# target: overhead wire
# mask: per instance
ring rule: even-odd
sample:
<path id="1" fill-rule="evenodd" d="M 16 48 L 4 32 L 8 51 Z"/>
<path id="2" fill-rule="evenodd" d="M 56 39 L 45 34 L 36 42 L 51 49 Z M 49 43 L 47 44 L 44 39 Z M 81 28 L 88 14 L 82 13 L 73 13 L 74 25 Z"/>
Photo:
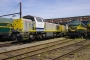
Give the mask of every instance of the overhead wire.
<path id="1" fill-rule="evenodd" d="M 13 12 L 13 14 L 16 9 L 15 8 L 16 8 L 20 5 L 18 4 L 8 12 L 7 13 L 6 15 L 12 11 L 14 9 L 15 9 Z"/>
<path id="2" fill-rule="evenodd" d="M 13 15 L 13 16 L 17 14 L 20 14 L 20 12 L 16 13 L 14 13 L 17 8 L 20 4 L 21 3 L 18 4 L 12 9 L 5 15 L 0 16 L 1 17 Z M 9 14 L 13 9 L 13 13 L 12 11 L 13 14 Z"/>
<path id="3" fill-rule="evenodd" d="M 13 14 L 13 17 L 16 16 L 14 13 L 18 7 L 17 5 L 13 12 L 14 16 Z"/>

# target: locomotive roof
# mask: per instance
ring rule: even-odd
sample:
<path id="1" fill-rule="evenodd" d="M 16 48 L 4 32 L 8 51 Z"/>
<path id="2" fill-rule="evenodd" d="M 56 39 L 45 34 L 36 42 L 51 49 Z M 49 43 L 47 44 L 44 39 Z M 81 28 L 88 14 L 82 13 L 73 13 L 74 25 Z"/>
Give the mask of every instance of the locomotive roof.
<path id="1" fill-rule="evenodd" d="M 8 18 L 0 18 L 0 23 L 12 23 L 14 19 Z"/>
<path id="2" fill-rule="evenodd" d="M 82 21 L 76 20 L 72 20 L 68 23 L 80 23 Z"/>
<path id="3" fill-rule="evenodd" d="M 23 16 L 23 18 L 32 18 L 33 17 L 39 18 L 43 19 L 40 17 L 29 15 L 25 15 L 27 16 Z"/>
<path id="4" fill-rule="evenodd" d="M 72 20 L 67 24 L 72 25 L 79 25 L 81 22 L 78 20 Z"/>

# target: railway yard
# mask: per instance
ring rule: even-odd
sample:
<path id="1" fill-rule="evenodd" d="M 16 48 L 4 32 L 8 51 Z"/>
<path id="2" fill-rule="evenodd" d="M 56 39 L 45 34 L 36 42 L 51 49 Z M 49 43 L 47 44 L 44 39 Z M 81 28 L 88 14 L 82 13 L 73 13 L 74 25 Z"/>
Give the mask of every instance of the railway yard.
<path id="1" fill-rule="evenodd" d="M 19 13 L 15 13 L 11 14 L 3 15 L 0 16 L 0 60 L 90 60 L 90 15 L 88 16 L 80 16 L 72 17 L 62 18 L 44 19 L 41 17 L 40 17 L 29 15 L 22 16 L 22 4 L 21 2 L 17 5 L 20 8 Z M 16 14 L 20 15 L 19 18 L 5 18 L 5 16 L 9 16 L 18 15 Z M 30 13 L 29 11 L 28 13 Z"/>
<path id="2" fill-rule="evenodd" d="M 0 45 L 2 45 L 4 46 L 1 46 L 0 51 L 0 60 L 81 60 L 79 59 L 84 60 L 90 60 L 90 40 L 86 39 L 88 40 L 84 39 L 75 39 L 59 38 L 56 38 L 52 39 L 40 41 L 37 41 L 29 43 L 19 44 L 9 44 L 13 42 L 8 41 L 10 42 L 1 42 Z M 5 43 L 7 45 L 4 45 Z"/>

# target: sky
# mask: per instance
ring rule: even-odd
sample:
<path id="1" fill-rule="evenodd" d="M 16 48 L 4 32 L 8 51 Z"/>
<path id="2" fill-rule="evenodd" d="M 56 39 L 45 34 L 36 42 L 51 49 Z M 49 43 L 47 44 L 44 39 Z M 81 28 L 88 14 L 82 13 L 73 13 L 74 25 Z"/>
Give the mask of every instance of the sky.
<path id="1" fill-rule="evenodd" d="M 9 14 L 16 12 L 19 12 L 19 7 L 16 8 L 18 9 L 11 10 L 16 6 L 18 6 L 16 5 L 20 2 L 22 2 L 22 14 L 23 16 L 27 15 L 31 15 L 41 17 L 45 19 L 58 18 L 70 17 L 79 16 L 90 15 L 90 0 L 0 0 L 0 15 Z"/>

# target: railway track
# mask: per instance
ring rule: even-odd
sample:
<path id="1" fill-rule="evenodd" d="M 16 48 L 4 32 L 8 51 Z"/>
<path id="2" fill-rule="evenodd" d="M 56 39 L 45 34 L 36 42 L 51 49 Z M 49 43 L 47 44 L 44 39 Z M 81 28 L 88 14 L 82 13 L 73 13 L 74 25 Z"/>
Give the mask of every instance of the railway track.
<path id="1" fill-rule="evenodd" d="M 20 43 L 16 41 L 12 41 L 4 42 L 0 42 L 0 48 L 5 47 L 10 47 L 11 46 L 24 44 L 31 43 L 39 42 L 40 41 L 36 41 L 36 40 L 32 42 L 24 40 L 25 41 L 21 41 L 21 43 Z"/>
<path id="2" fill-rule="evenodd" d="M 75 45 L 75 47 L 72 47 L 70 48 L 68 47 L 68 49 L 67 48 L 65 50 L 67 50 L 67 51 L 64 51 L 64 53 L 63 54 L 51 60 L 64 60 L 64 59 L 66 56 L 69 56 L 77 52 L 81 51 L 81 50 L 85 49 L 85 47 L 90 46 L 90 41 L 87 41 L 85 44 L 84 43 L 80 43 Z M 73 45 L 74 46 L 74 45 Z M 76 47 L 76 48 L 75 48 Z M 72 49 L 72 50 L 71 50 Z"/>
<path id="3" fill-rule="evenodd" d="M 32 41 L 34 42 L 24 41 L 26 40 L 20 42 L 20 43 L 17 41 L 12 41 L 4 42 L 0 43 L 0 48 L 13 46 L 16 45 L 20 45 L 30 43 L 34 43 L 39 41 Z"/>
<path id="4" fill-rule="evenodd" d="M 20 43 L 12 41 L 8 41 L 10 42 L 6 42 L 0 43 L 0 48 L 13 46 L 16 45 L 20 45 Z M 22 44 L 24 44 L 23 42 Z"/>
<path id="5" fill-rule="evenodd" d="M 24 60 L 28 59 L 31 60 L 29 59 L 34 60 L 46 60 L 44 59 L 51 60 L 57 60 L 66 55 L 70 53 L 71 52 L 75 51 L 77 49 L 78 51 L 78 49 L 87 45 L 90 44 L 90 42 L 89 42 L 85 40 L 79 40 L 81 41 L 77 40 L 79 41 L 71 40 L 59 40 L 61 41 L 56 41 L 44 44 L 38 45 L 33 46 L 20 49 L 9 51 L 4 52 L 0 53 L 0 60 L 3 60 L 1 59 L 6 60 L 14 60 L 12 59 L 17 60 Z"/>
<path id="6" fill-rule="evenodd" d="M 75 43 L 71 43 L 70 45 L 70 42 L 68 46 L 68 44 L 61 46 L 56 47 L 58 46 L 52 46 L 57 48 L 50 48 L 47 50 L 48 49 L 44 49 L 44 50 L 40 52 L 39 51 L 41 50 L 37 51 L 38 52 L 40 53 L 38 53 L 33 55 L 34 56 L 28 56 L 21 59 L 22 60 L 28 59 L 35 60 L 60 60 L 60 58 L 73 52 L 81 49 L 82 48 L 87 46 L 90 45 L 90 41 L 88 41 L 84 40 L 84 41 L 77 42 Z M 29 53 L 26 55 L 31 55 Z M 35 52 L 33 53 L 36 53 L 36 50 Z M 60 43 L 60 45 L 61 45 L 61 44 Z M 20 59 L 19 58 L 19 60 L 20 60 Z"/>
<path id="7" fill-rule="evenodd" d="M 0 60 L 9 60 L 9 59 L 16 59 L 17 60 L 17 59 L 21 59 L 28 56 L 27 55 L 28 53 L 31 53 L 31 56 L 36 54 L 31 52 L 33 52 L 40 50 L 50 47 L 50 46 L 53 46 L 58 44 L 64 44 L 64 43 L 67 43 L 73 40 L 59 40 L 59 41 L 53 41 L 53 42 L 45 43 L 45 44 L 35 45 L 36 46 L 26 47 L 26 48 L 22 48 L 22 49 L 16 49 L 16 50 L 12 50 L 12 51 L 5 51 L 0 53 Z M 39 52 L 39 53 L 41 53 Z M 36 53 L 37 54 L 37 53 Z M 25 56 L 26 55 L 26 56 Z"/>
<path id="8" fill-rule="evenodd" d="M 67 53 L 62 55 L 62 56 L 56 58 L 55 60 L 90 60 L 90 44 L 83 46 L 77 49 Z"/>
<path id="9" fill-rule="evenodd" d="M 13 41 L 7 41 L 9 42 L 4 42 L 0 43 L 0 48 L 5 47 L 7 47 L 11 45 Z"/>
<path id="10" fill-rule="evenodd" d="M 9 45 L 12 43 L 6 43 L 4 44 L 0 44 L 0 48 L 3 47 L 11 46 Z"/>

